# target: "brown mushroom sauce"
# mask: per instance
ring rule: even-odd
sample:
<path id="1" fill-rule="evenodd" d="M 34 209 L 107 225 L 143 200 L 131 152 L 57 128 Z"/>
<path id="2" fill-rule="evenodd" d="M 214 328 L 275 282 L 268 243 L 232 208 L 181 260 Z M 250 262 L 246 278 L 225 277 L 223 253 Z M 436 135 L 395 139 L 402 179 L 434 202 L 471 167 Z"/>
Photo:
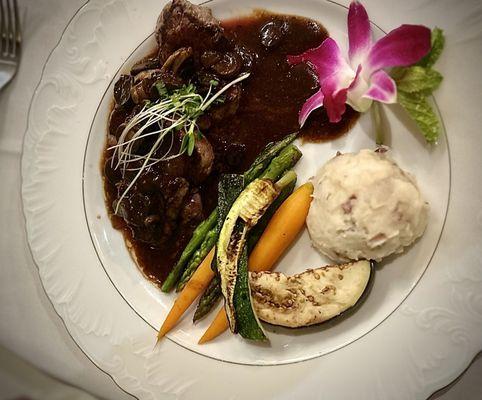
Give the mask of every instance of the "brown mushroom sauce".
<path id="1" fill-rule="evenodd" d="M 223 173 L 240 173 L 246 170 L 265 145 L 298 130 L 298 112 L 304 101 L 317 90 L 317 79 L 307 65 L 289 66 L 286 61 L 287 54 L 298 54 L 321 43 L 328 33 L 318 22 L 304 18 L 257 11 L 250 16 L 224 21 L 217 25 L 211 20 L 206 26 L 196 27 L 198 34 L 200 29 L 216 29 L 216 42 L 196 48 L 193 41 L 183 44 L 176 35 L 174 44 L 169 42 L 169 32 L 162 31 L 162 25 L 157 28 L 165 46 L 177 47 L 177 56 L 167 60 L 162 45 L 153 54 L 135 64 L 129 74 L 121 76 L 114 88 L 115 105 L 110 118 L 107 142 L 107 147 L 115 143 L 128 120 L 139 111 L 143 100 L 157 98 L 153 85 L 160 78 L 169 86 L 176 87 L 193 80 L 200 92 L 206 89 L 212 79 L 218 80 L 221 87 L 243 72 L 250 72 L 251 76 L 240 85 L 234 86 L 226 94 L 224 103 L 213 108 L 197 121 L 206 140 L 200 141 L 192 157 L 182 156 L 168 162 L 159 163 L 144 173 L 120 205 L 118 215 L 114 215 L 114 204 L 132 178 L 132 173 L 122 177 L 119 171 L 111 168 L 112 153 L 106 149 L 104 153 L 103 166 L 106 200 L 113 226 L 123 232 L 128 245 L 144 274 L 158 285 L 164 280 L 190 238 L 194 229 L 216 206 L 218 177 Z M 319 109 L 312 114 L 299 134 L 304 140 L 319 141 L 333 139 L 347 132 L 359 115 L 349 108 L 339 124 L 330 124 L 324 109 Z M 174 16 L 187 3 L 177 0 L 163 11 L 165 22 L 171 12 Z M 149 143 L 141 143 L 135 151 L 142 153 Z M 176 138 L 174 146 L 180 146 L 180 138 Z M 163 53 L 165 62 L 161 64 L 159 60 Z"/>

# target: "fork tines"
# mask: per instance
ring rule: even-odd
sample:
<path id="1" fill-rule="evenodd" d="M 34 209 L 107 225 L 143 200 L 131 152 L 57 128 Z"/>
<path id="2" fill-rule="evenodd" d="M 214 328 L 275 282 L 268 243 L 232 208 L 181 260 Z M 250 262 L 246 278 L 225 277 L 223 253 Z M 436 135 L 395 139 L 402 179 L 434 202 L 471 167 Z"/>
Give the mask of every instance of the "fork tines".
<path id="1" fill-rule="evenodd" d="M 21 40 L 21 34 L 18 10 L 17 0 L 0 0 L 0 59 L 14 59 L 18 57 Z"/>

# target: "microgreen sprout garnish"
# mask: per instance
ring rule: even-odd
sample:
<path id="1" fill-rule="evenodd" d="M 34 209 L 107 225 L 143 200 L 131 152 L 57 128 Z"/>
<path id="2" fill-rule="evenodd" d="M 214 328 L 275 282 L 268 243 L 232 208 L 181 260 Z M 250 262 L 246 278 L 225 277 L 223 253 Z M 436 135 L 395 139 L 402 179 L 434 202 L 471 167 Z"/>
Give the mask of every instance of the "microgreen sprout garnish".
<path id="1" fill-rule="evenodd" d="M 220 85 L 218 81 L 212 79 L 207 93 L 203 96 L 196 92 L 196 87 L 192 84 L 185 85 L 178 89 L 169 91 L 161 80 L 155 85 L 161 99 L 151 102 L 146 102 L 140 112 L 133 117 L 126 125 L 119 137 L 116 145 L 108 148 L 108 150 L 114 150 L 111 164 L 114 169 L 120 169 L 124 177 L 127 171 L 133 171 L 137 172 L 117 202 L 115 209 L 116 215 L 122 201 L 144 171 L 158 163 L 178 157 L 185 153 L 189 156 L 193 155 L 196 140 L 202 138 L 202 134 L 197 124 L 197 120 L 211 105 L 220 103 L 224 101 L 222 95 L 231 87 L 249 77 L 250 73 L 244 73 L 214 93 L 214 88 Z M 149 137 L 155 139 L 147 154 L 137 154 L 135 150 L 137 144 L 142 140 Z M 184 134 L 179 151 L 173 152 L 175 135 L 181 130 Z M 169 145 L 162 155 L 157 154 L 167 139 Z"/>

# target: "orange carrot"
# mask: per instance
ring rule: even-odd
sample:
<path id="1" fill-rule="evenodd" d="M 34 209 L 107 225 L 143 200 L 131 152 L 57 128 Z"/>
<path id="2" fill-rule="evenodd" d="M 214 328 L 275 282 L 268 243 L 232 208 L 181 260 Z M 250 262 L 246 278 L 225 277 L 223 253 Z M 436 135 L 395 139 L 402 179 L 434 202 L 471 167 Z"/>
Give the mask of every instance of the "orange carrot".
<path id="1" fill-rule="evenodd" d="M 313 190 L 313 184 L 309 182 L 301 186 L 285 200 L 273 216 L 249 257 L 248 263 L 250 271 L 258 272 L 271 270 L 277 261 L 297 236 L 303 227 L 308 213 L 311 202 Z M 224 308 L 218 312 L 218 313 L 213 321 L 199 341 L 199 344 L 205 343 L 215 338 L 225 331 L 228 327 L 228 323 Z"/>
<path id="2" fill-rule="evenodd" d="M 257 272 L 271 270 L 276 262 L 293 241 L 304 226 L 311 202 L 313 190 L 313 186 L 310 181 L 301 186 L 291 195 L 286 199 L 275 213 L 266 228 L 250 255 L 248 263 L 250 271 Z"/>
<path id="3" fill-rule="evenodd" d="M 165 336 L 177 323 L 181 317 L 194 301 L 206 288 L 215 275 L 211 268 L 211 263 L 214 257 L 215 249 L 213 247 L 194 273 L 183 289 L 179 294 L 158 333 L 158 340 Z"/>
<path id="4" fill-rule="evenodd" d="M 228 329 L 229 325 L 226 313 L 224 309 L 225 308 L 221 308 L 215 318 L 210 325 L 198 342 L 200 344 L 205 343 L 215 338 Z"/>

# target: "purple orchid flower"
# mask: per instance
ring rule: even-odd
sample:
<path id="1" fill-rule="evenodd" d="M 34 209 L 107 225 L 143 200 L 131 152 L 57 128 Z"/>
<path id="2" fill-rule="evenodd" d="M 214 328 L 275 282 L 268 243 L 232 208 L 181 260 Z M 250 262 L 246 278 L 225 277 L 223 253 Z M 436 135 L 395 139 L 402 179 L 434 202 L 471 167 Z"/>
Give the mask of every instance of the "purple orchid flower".
<path id="1" fill-rule="evenodd" d="M 359 112 L 367 111 L 373 100 L 385 103 L 395 103 L 397 99 L 397 92 L 396 83 L 383 69 L 400 66 L 408 66 L 415 63 L 428 53 L 431 47 L 431 32 L 429 28 L 419 25 L 403 25 L 393 30 L 373 44 L 370 22 L 366 11 L 362 4 L 354 0 L 350 5 L 348 16 L 348 34 L 349 44 L 348 61 L 344 58 L 338 45 L 332 38 L 328 38 L 318 47 L 296 56 L 288 56 L 288 63 L 293 64 L 308 62 L 318 75 L 320 89 L 305 102 L 299 114 L 299 122 L 302 127 L 312 111 L 322 106 L 326 109 L 330 122 L 339 122 L 344 112 L 347 104 Z"/>

